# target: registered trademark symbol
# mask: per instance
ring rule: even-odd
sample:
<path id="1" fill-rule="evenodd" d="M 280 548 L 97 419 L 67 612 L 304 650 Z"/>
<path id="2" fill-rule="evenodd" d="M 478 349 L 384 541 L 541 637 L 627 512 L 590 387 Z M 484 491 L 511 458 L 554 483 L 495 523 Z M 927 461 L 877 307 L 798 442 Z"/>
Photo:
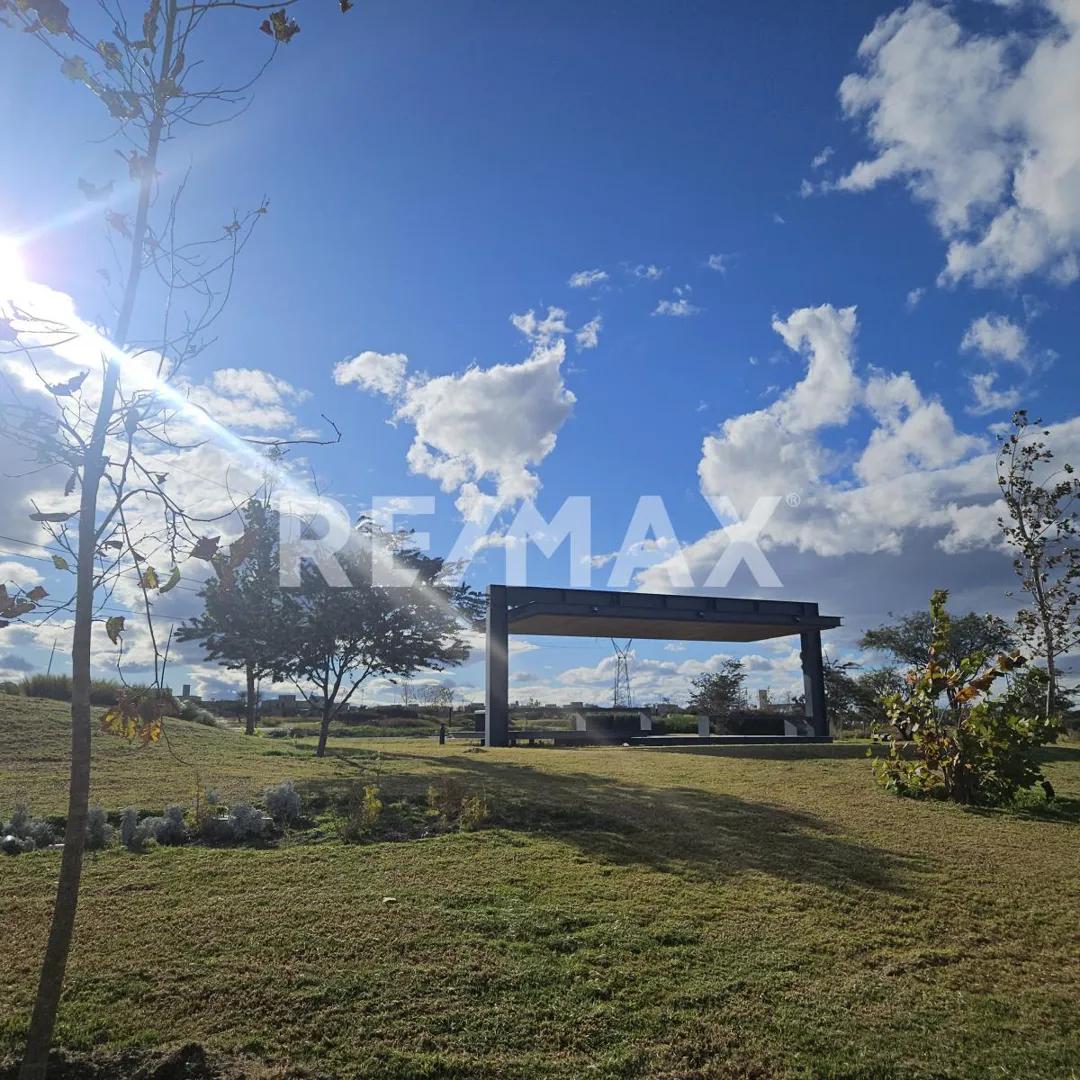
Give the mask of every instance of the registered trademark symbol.
<path id="1" fill-rule="evenodd" d="M 788 507 L 793 508 L 798 507 L 801 502 L 800 496 L 796 493 L 791 493 L 786 496 L 785 500 Z"/>

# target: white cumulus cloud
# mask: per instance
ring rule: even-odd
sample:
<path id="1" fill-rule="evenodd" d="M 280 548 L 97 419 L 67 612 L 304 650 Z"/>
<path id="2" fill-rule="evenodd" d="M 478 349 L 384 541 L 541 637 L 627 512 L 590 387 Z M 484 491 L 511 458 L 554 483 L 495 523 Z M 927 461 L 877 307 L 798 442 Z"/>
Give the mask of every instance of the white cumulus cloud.
<path id="1" fill-rule="evenodd" d="M 575 336 L 575 341 L 579 350 L 591 349 L 597 347 L 602 326 L 602 317 L 598 315 L 577 329 Z"/>
<path id="2" fill-rule="evenodd" d="M 785 547 L 822 556 L 899 553 L 913 535 L 930 536 L 943 553 L 997 545 L 998 531 L 991 526 L 999 512 L 994 445 L 982 437 L 961 432 L 941 401 L 923 392 L 910 374 L 860 368 L 855 343 L 858 329 L 855 309 L 824 306 L 797 310 L 772 324 L 787 346 L 806 357 L 806 373 L 767 408 L 731 417 L 703 441 L 698 473 L 702 493 L 729 497 L 741 514 L 747 515 L 759 497 L 795 494 L 799 499 L 781 503 L 761 533 L 766 548 Z M 703 581 L 730 541 L 719 527 L 681 550 L 697 582 Z M 1080 449 L 1080 417 L 1052 426 L 1053 441 L 1063 459 L 1072 460 Z M 671 589 L 670 568 L 661 563 L 645 570 L 638 579 L 644 588 Z M 841 437 L 824 441 L 830 428 Z"/>
<path id="3" fill-rule="evenodd" d="M 532 344 L 529 356 L 523 362 L 471 367 L 462 373 L 432 376 L 422 373 L 407 376 L 405 357 L 392 353 L 393 364 L 368 359 L 348 378 L 335 377 L 340 382 L 356 382 L 362 389 L 387 395 L 394 403 L 394 419 L 412 424 L 415 434 L 406 459 L 411 472 L 434 479 L 445 492 L 457 493 L 457 507 L 468 520 L 480 520 L 488 510 L 496 510 L 535 496 L 541 484 L 535 469 L 555 448 L 557 433 L 570 414 L 576 399 L 563 381 L 562 368 L 566 353 L 565 337 L 569 332 L 562 309 L 551 308 L 540 318 L 532 310 L 511 320 Z"/>
<path id="4" fill-rule="evenodd" d="M 972 321 L 961 342 L 961 350 L 973 352 L 991 361 L 999 360 L 1017 363 L 1025 363 L 1028 351 L 1028 338 L 1024 327 L 1001 315 L 990 313 Z"/>
<path id="5" fill-rule="evenodd" d="M 1080 125 L 1076 121 L 1080 89 L 1080 3 L 1076 0 L 1041 0 L 1035 30 L 978 34 L 963 28 L 951 8 L 917 0 L 880 19 L 858 48 L 862 70 L 844 78 L 839 95 L 846 114 L 861 121 L 876 154 L 852 167 L 833 186 L 850 191 L 866 191 L 892 179 L 905 183 L 916 198 L 928 206 L 932 220 L 948 244 L 941 282 L 969 279 L 979 285 L 1015 281 L 1037 272 L 1061 283 L 1080 277 Z"/>
<path id="6" fill-rule="evenodd" d="M 389 396 L 397 394 L 403 386 L 408 360 L 404 354 L 398 353 L 384 354 L 367 350 L 350 359 L 339 362 L 333 369 L 333 379 L 338 385 L 356 384 L 366 390 Z"/>
<path id="7" fill-rule="evenodd" d="M 997 389 L 997 373 L 993 371 L 973 374 L 968 378 L 974 402 L 968 406 L 968 411 L 974 415 L 984 415 L 992 412 L 1015 409 L 1020 403 L 1022 397 L 1018 388 Z"/>
<path id="8" fill-rule="evenodd" d="M 609 274 L 604 270 L 597 268 L 596 269 L 584 270 L 573 273 L 568 280 L 568 284 L 573 288 L 587 288 L 604 282 L 608 280 Z"/>

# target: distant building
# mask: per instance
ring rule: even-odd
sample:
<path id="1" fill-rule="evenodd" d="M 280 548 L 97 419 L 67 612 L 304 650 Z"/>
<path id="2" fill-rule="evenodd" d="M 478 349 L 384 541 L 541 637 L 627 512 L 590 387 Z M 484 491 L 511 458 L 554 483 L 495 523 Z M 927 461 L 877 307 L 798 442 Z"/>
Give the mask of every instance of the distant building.
<path id="1" fill-rule="evenodd" d="M 298 706 L 297 695 L 293 694 L 280 694 L 274 699 L 263 699 L 260 704 L 260 714 L 267 716 L 280 716 L 285 717 L 297 715 L 300 710 Z"/>

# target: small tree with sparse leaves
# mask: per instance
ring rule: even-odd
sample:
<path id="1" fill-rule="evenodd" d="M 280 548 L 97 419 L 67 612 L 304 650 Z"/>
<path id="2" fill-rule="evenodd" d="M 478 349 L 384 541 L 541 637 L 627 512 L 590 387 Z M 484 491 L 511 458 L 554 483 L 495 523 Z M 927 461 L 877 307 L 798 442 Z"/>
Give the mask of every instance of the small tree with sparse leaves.
<path id="1" fill-rule="evenodd" d="M 54 567 L 75 579 L 70 599 L 49 600 L 41 587 L 12 595 L 0 590 L 0 623 L 72 609 L 72 748 L 68 811 L 56 899 L 20 1075 L 26 1080 L 44 1077 L 74 927 L 88 815 L 91 734 L 90 687 L 94 624 L 101 621 L 111 647 L 122 648 L 125 616 L 102 617 L 101 607 L 125 573 L 135 581 L 153 655 L 154 688 L 161 691 L 168 646 L 156 638 L 151 606 L 180 581 L 182 560 L 211 558 L 217 547 L 170 489 L 161 453 L 193 448 L 178 445 L 174 432 L 186 409 L 175 383 L 185 364 L 200 353 L 230 294 L 236 260 L 267 208 L 265 201 L 230 217 L 217 235 L 184 237 L 178 213 L 188 181 L 183 173 L 169 191 L 163 178 L 162 148 L 185 126 L 226 123 L 242 113 L 247 91 L 273 57 L 301 28 L 291 14 L 298 0 L 146 0 L 127 12 L 120 3 L 79 4 L 75 16 L 65 0 L 0 0 L 0 24 L 43 47 L 63 77 L 102 103 L 126 176 L 77 180 L 84 197 L 98 204 L 120 279 L 103 274 L 116 315 L 110 341 L 89 324 L 57 322 L 54 312 L 0 294 L 0 353 L 7 362 L 17 359 L 40 387 L 35 400 L 5 384 L 10 396 L 0 402 L 0 429 L 5 455 L 24 454 L 35 470 L 63 471 L 55 506 L 35 507 L 31 517 L 46 529 L 55 548 Z M 252 38 L 268 46 L 267 53 L 237 79 L 205 77 L 201 45 L 212 44 L 223 18 L 251 19 Z M 159 737 L 161 713 L 156 694 L 128 694 L 105 716 L 110 730 L 149 742 Z M 85 368 L 57 378 L 39 363 L 78 339 L 84 343 Z M 144 304 L 148 286 L 159 290 L 153 306 Z M 151 310 L 163 312 L 155 326 Z M 238 58 L 229 56 L 230 75 Z"/>
<path id="2" fill-rule="evenodd" d="M 1055 455 L 1047 441 L 1052 433 L 1038 420 L 1030 421 L 1025 410 L 1014 413 L 1011 433 L 1001 436 L 996 475 L 1008 516 L 998 519 L 1004 538 L 1014 551 L 1014 566 L 1030 602 L 1016 616 L 1017 634 L 1030 651 L 1044 659 L 1047 677 L 1043 707 L 1044 720 L 1059 715 L 1063 707 L 1060 690 L 1060 659 L 1080 645 L 1080 536 L 1077 529 L 1080 510 L 1080 480 L 1070 462 L 1054 467 Z"/>

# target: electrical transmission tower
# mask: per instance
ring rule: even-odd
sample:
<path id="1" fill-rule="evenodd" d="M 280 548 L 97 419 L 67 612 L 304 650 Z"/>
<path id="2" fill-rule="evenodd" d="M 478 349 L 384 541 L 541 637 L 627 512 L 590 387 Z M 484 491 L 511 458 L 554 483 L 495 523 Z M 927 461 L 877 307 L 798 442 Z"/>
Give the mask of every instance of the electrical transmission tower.
<path id="1" fill-rule="evenodd" d="M 632 701 L 629 674 L 629 661 L 632 639 L 628 641 L 621 647 L 611 638 L 616 658 L 616 668 L 613 692 L 613 708 L 632 708 Z"/>

